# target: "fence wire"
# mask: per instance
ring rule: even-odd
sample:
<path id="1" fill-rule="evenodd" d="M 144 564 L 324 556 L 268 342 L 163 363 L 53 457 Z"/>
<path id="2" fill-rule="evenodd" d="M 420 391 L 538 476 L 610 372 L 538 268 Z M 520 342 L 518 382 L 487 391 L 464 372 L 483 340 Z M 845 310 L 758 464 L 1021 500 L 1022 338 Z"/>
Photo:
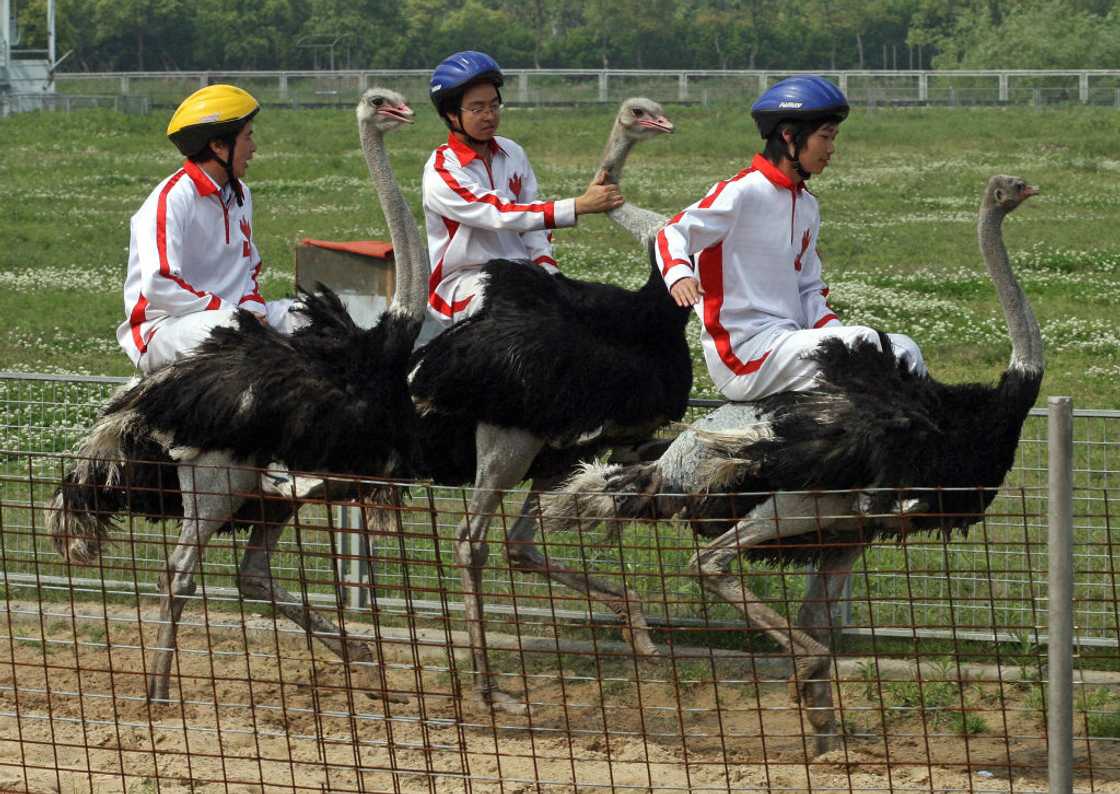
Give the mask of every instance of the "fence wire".
<path id="1" fill-rule="evenodd" d="M 454 546 L 464 495 L 426 485 L 388 486 L 342 527 L 338 508 L 355 513 L 354 504 L 316 501 L 297 515 L 271 565 L 274 599 L 238 587 L 237 565 L 252 549 L 246 533 L 216 534 L 205 549 L 181 616 L 171 621 L 158 585 L 180 531 L 176 515 L 156 523 L 122 515 L 111 550 L 89 566 L 64 562 L 45 535 L 53 494 L 72 457 L 11 451 L 0 484 L 0 562 L 6 575 L 0 629 L 0 787 L 28 791 L 336 791 L 340 792 L 675 791 L 1046 791 L 1046 574 L 1034 564 L 1047 550 L 1033 528 L 1045 495 L 1033 486 L 1012 486 L 968 535 L 945 544 L 925 536 L 872 552 L 855 568 L 851 591 L 830 593 L 823 614 L 848 613 L 845 635 L 805 610 L 805 576 L 750 562 L 733 567 L 733 578 L 771 609 L 832 648 L 819 669 L 806 647 L 783 648 L 788 631 L 771 632 L 701 586 L 687 563 L 700 547 L 697 538 L 673 522 L 629 522 L 613 537 L 601 529 L 537 534 L 550 566 L 578 566 L 634 592 L 649 615 L 658 658 L 635 655 L 613 613 L 574 590 L 508 569 L 503 531 L 517 518 L 519 498 L 492 516 L 489 575 L 483 582 L 487 655 L 499 687 L 528 708 L 518 715 L 482 704 Z M 1074 790 L 1092 792 L 1120 789 L 1120 655 L 1115 647 L 1078 646 Z M 1094 607 L 1118 616 L 1116 555 L 1078 531 L 1078 586 L 1092 553 L 1108 555 Z M 1116 506 L 1115 488 L 1078 493 L 1077 525 L 1099 527 L 1106 541 Z M 1017 571 L 1028 597 L 973 560 L 1014 554 L 1033 563 Z M 173 647 L 166 699 L 148 697 L 162 651 Z M 319 618 L 311 636 L 286 616 Z M 951 583 L 934 593 L 927 582 L 939 577 Z M 162 632 L 173 622 L 178 632 L 169 645 Z M 814 532 L 789 543 L 819 543 Z M 942 640 L 921 635 L 932 630 L 949 632 Z M 341 656 L 326 646 L 348 643 Z M 357 565 L 365 577 L 343 575 Z"/>
<path id="2" fill-rule="evenodd" d="M 1047 446 L 1045 412 L 1033 411 L 1024 428 L 1015 466 L 985 519 L 985 527 L 1023 540 L 991 545 L 913 541 L 905 550 L 879 547 L 868 553 L 865 574 L 851 580 L 853 599 L 834 617 L 847 633 L 859 634 L 873 618 L 880 633 L 939 640 L 974 633 L 977 639 L 991 638 L 981 627 L 993 621 L 986 597 L 999 596 L 999 626 L 1030 625 L 1041 606 L 1031 583 L 1045 580 Z M 1116 647 L 1120 633 L 1111 586 L 1116 560 L 1104 517 L 1107 495 L 1120 481 L 1120 411 L 1075 411 L 1074 464 L 1077 507 L 1075 525 L 1078 534 L 1077 637 L 1084 646 Z M 66 453 L 91 425 L 98 409 L 125 379 L 0 373 L 0 448 L 29 453 Z M 452 532 L 462 516 L 468 494 L 460 488 L 431 488 L 441 531 Z M 628 530 L 634 537 L 628 563 L 643 570 L 658 566 L 654 529 L 637 524 Z M 610 550 L 579 552 L 557 546 L 552 551 L 557 561 L 569 565 L 620 564 Z M 352 510 L 334 517 L 339 552 L 361 555 L 361 535 L 340 531 L 358 525 Z M 274 560 L 274 569 L 293 576 L 299 550 L 285 537 Z M 63 463 L 37 454 L 23 464 L 38 467 L 30 474 L 57 480 Z M 368 583 L 368 567 L 357 558 L 344 570 L 344 577 L 360 585 Z M 306 526 L 325 526 L 328 518 L 323 509 L 306 509 L 300 514 Z M 689 617 L 672 598 L 662 606 L 658 619 L 670 620 Z M 910 612 L 914 603 L 938 617 L 913 628 Z M 155 541 L 169 528 L 139 525 L 134 531 Z M 910 573 L 905 588 L 888 571 L 901 567 L 904 552 Z M 548 598 L 548 586 L 528 580 L 521 586 L 538 597 Z M 698 399 L 690 410 L 688 421 L 719 404 Z M 324 539 L 309 542 L 320 560 L 330 555 Z M 0 470 L 27 476 L 13 460 L 0 460 Z M 13 561 L 31 558 L 29 548 L 10 548 Z M 516 516 L 521 497 L 508 497 L 505 508 Z M 449 582 L 425 582 L 434 589 L 457 585 L 454 571 Z M 488 580 L 501 587 L 499 573 L 488 572 Z M 141 546 L 133 554 L 147 554 L 149 546 Z M 228 576 L 236 569 L 232 561 L 226 563 Z M 671 530 L 687 538 L 685 529 Z M 1015 639 L 1005 632 L 1001 640 Z"/>
<path id="3" fill-rule="evenodd" d="M 381 490 L 371 508 L 323 500 L 304 505 L 270 557 L 271 582 L 284 597 L 239 589 L 238 567 L 251 549 L 247 533 L 216 534 L 206 548 L 180 618 L 168 620 L 160 586 L 181 527 L 177 515 L 153 522 L 122 515 L 115 541 L 94 565 L 72 565 L 58 556 L 45 531 L 52 495 L 74 460 L 68 453 L 118 379 L 11 375 L 0 382 L 0 556 L 4 597 L 0 612 L 0 791 L 466 791 L 1046 791 L 1047 666 L 1046 425 L 1038 415 L 1028 420 L 1015 469 L 982 521 L 948 543 L 927 535 L 873 546 L 855 565 L 848 588 L 829 594 L 824 625 L 801 605 L 814 584 L 801 568 L 782 570 L 752 562 L 735 565 L 734 578 L 763 604 L 831 645 L 825 668 L 805 676 L 806 647 L 792 649 L 703 586 L 688 564 L 701 545 L 688 528 L 672 522 L 632 521 L 614 536 L 601 527 L 536 535 L 549 566 L 584 570 L 640 599 L 660 657 L 635 655 L 616 614 L 581 593 L 506 565 L 505 534 L 519 514 L 523 493 L 510 494 L 492 518 L 490 559 L 482 583 L 487 655 L 498 686 L 528 707 L 524 714 L 489 709 L 480 700 L 455 539 L 470 494 L 425 484 Z M 1075 423 L 1075 715 L 1074 791 L 1120 791 L 1120 558 L 1110 531 L 1116 511 L 1116 412 L 1081 412 Z M 149 699 L 149 681 L 160 670 L 161 628 L 177 625 L 166 698 Z M 293 621 L 313 615 L 332 625 L 307 633 Z M 800 703 L 790 698 L 790 676 L 800 685 Z M 348 642 L 343 657 L 327 647 Z"/>

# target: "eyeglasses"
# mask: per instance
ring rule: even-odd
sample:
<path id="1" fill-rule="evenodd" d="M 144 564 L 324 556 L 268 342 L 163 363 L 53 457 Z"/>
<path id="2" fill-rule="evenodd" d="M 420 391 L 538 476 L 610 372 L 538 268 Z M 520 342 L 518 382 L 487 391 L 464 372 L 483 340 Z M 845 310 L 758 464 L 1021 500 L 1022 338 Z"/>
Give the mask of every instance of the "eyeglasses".
<path id="1" fill-rule="evenodd" d="M 480 116 L 488 113 L 495 115 L 499 113 L 503 108 L 503 103 L 496 101 L 486 104 L 479 104 L 463 107 L 462 111 L 476 116 Z"/>

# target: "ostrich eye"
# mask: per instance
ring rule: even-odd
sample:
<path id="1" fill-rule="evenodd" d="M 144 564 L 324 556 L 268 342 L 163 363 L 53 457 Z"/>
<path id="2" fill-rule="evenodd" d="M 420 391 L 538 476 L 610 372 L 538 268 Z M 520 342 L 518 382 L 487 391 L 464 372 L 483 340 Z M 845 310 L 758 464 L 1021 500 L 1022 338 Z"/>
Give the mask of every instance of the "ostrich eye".
<path id="1" fill-rule="evenodd" d="M 379 107 L 384 104 L 385 98 L 378 96 L 371 99 L 371 103 L 376 107 Z"/>
<path id="2" fill-rule="evenodd" d="M 644 115 L 644 111 L 640 108 L 635 108 L 633 111 L 633 115 L 636 117 L 641 117 Z"/>

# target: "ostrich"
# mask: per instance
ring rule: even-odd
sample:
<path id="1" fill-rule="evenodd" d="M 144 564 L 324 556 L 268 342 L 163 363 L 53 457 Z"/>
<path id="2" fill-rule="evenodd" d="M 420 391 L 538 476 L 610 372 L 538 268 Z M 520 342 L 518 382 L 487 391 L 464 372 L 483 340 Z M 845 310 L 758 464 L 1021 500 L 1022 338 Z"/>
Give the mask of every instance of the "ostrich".
<path id="1" fill-rule="evenodd" d="M 161 579 L 161 620 L 147 692 L 150 701 L 167 702 L 178 623 L 207 542 L 218 530 L 252 525 L 252 532 L 239 568 L 238 587 L 244 597 L 267 600 L 347 662 L 374 662 L 366 644 L 342 638 L 339 629 L 316 612 L 306 609 L 270 577 L 269 556 L 299 502 L 260 497 L 257 467 L 278 459 L 293 469 L 361 474 L 407 475 L 412 439 L 395 419 L 412 411 L 404 384 L 408 359 L 423 317 L 425 301 L 424 251 L 407 205 L 395 183 L 381 136 L 412 121 L 413 112 L 398 93 L 376 87 L 365 92 L 356 112 L 367 163 L 387 219 L 399 267 L 405 270 L 388 311 L 371 330 L 347 329 L 351 334 L 341 341 L 336 334 L 343 307 L 334 295 L 305 296 L 301 309 L 311 322 L 288 338 L 242 314 L 238 328 L 219 328 L 195 353 L 116 393 L 80 447 L 78 464 L 65 477 L 52 502 L 47 524 L 56 549 L 71 562 L 88 563 L 96 559 L 122 510 L 155 518 L 182 515 L 181 533 Z M 372 667 L 365 663 L 362 674 L 372 677 Z M 160 490 L 177 481 L 179 491 Z M 404 703 L 408 699 L 387 694 L 388 699 Z"/>
<path id="2" fill-rule="evenodd" d="M 487 659 L 482 608 L 482 571 L 488 556 L 485 533 L 503 492 L 530 477 L 534 491 L 547 491 L 571 473 L 568 465 L 608 447 L 643 440 L 655 429 L 684 415 L 692 383 L 691 361 L 684 329 L 690 315 L 670 298 L 651 255 L 651 269 L 645 285 L 636 291 L 549 274 L 522 263 L 494 262 L 483 266 L 486 282 L 483 305 L 478 313 L 438 336 L 416 354 L 408 382 L 412 398 L 423 421 L 436 419 L 473 430 L 476 459 L 473 496 L 459 529 L 455 556 L 462 569 L 466 613 L 480 695 L 491 707 L 520 713 L 525 704 L 497 687 Z M 507 537 L 507 552 L 512 568 L 545 576 L 603 602 L 624 620 L 624 634 L 639 653 L 654 653 L 644 619 L 630 611 L 638 596 L 631 591 L 549 563 L 534 545 L 536 498 L 530 495 Z M 616 183 L 634 143 L 673 130 L 658 104 L 638 97 L 622 103 L 598 169 Z M 650 238 L 662 219 L 642 210 L 621 213 L 616 219 L 640 240 Z"/>
<path id="3" fill-rule="evenodd" d="M 613 401 L 605 413 L 581 403 L 577 418 L 613 432 L 590 433 L 578 422 L 544 438 L 518 460 L 519 471 L 511 481 L 491 478 L 493 459 L 507 448 L 476 443 L 476 438 L 517 436 L 525 430 L 475 429 L 475 423 L 439 410 L 444 392 L 432 395 L 431 410 L 420 417 L 407 391 L 407 364 L 425 308 L 424 247 L 391 172 L 381 134 L 412 119 L 399 94 L 372 88 L 359 103 L 358 118 L 367 162 L 388 219 L 402 277 L 390 310 L 372 330 L 358 329 L 333 293 L 305 297 L 302 308 L 311 322 L 286 338 L 243 317 L 239 330 L 218 329 L 197 352 L 115 396 L 79 450 L 82 461 L 60 487 L 48 522 L 59 552 L 78 563 L 95 559 L 119 511 L 158 516 L 181 510 L 185 518 L 179 544 L 170 557 L 156 662 L 149 681 L 149 699 L 166 701 L 176 627 L 204 546 L 214 532 L 230 524 L 256 523 L 238 580 L 244 594 L 291 601 L 268 577 L 268 556 L 295 504 L 253 498 L 257 475 L 246 467 L 280 459 L 292 469 L 402 477 L 425 477 L 451 485 L 475 480 L 477 451 L 479 482 L 508 489 L 528 473 L 537 482 L 556 482 L 569 473 L 579 455 L 682 415 L 691 383 L 691 368 L 682 330 L 688 313 L 671 312 L 680 346 L 654 381 L 645 373 L 646 399 Z M 515 356 L 537 356 L 540 351 L 520 344 L 529 303 L 562 334 L 579 333 L 586 348 L 604 323 L 605 313 L 649 300 L 618 288 L 550 277 L 538 269 L 505 262 L 489 266 L 498 276 L 487 323 L 477 322 L 481 345 L 494 342 L 493 319 L 521 304 L 506 338 Z M 280 606 L 306 629 L 337 637 L 339 630 L 320 618 Z M 326 641 L 344 658 L 373 659 L 364 644 Z M 181 493 L 193 496 L 183 504 L 160 495 L 159 484 L 178 476 Z M 607 590 L 621 615 L 634 594 Z M 632 352 L 634 334 L 623 334 L 615 352 Z M 511 385 L 510 400 L 527 399 L 525 382 Z M 483 699 L 510 700 L 483 684 Z M 564 324 L 565 316 L 583 317 L 584 326 Z M 615 374 L 616 394 L 630 377 Z M 629 147 L 614 147 L 617 157 L 624 158 Z M 666 307 L 654 301 L 651 317 Z M 663 132 L 672 128 L 658 113 Z M 648 138 L 645 127 L 631 134 Z"/>
<path id="4" fill-rule="evenodd" d="M 1043 349 L 1038 323 L 1010 268 L 1001 228 L 1005 216 L 1038 190 L 1017 177 L 993 176 L 983 193 L 978 222 L 978 242 L 1006 319 L 1012 346 L 1011 363 L 996 385 L 946 384 L 913 375 L 897 364 L 886 335 L 881 335 L 882 351 L 869 342 L 850 349 L 837 339 L 824 342 L 813 354 L 823 367 L 819 387 L 810 392 L 778 394 L 752 404 L 725 404 L 681 434 L 656 463 L 627 467 L 591 465 L 574 478 L 563 492 L 542 498 L 546 523 L 554 529 L 581 513 L 590 517 L 682 514 L 703 537 L 714 538 L 691 559 L 705 591 L 730 603 L 793 655 L 792 696 L 807 707 L 819 754 L 830 749 L 835 731 L 829 666 L 829 602 L 838 598 L 852 567 L 867 546 L 880 537 L 901 538 L 914 531 L 963 531 L 980 519 L 1013 464 L 1022 425 L 1038 395 L 1043 373 Z M 758 599 L 729 568 L 739 555 L 780 564 L 817 563 L 819 575 L 801 607 L 796 627 Z M 804 494 L 807 489 L 822 491 L 894 488 L 886 503 L 865 505 L 866 498 L 836 493 Z M 750 511 L 739 521 L 724 493 L 769 492 L 774 495 L 736 496 L 736 508 Z M 923 489 L 923 484 L 974 490 Z"/>

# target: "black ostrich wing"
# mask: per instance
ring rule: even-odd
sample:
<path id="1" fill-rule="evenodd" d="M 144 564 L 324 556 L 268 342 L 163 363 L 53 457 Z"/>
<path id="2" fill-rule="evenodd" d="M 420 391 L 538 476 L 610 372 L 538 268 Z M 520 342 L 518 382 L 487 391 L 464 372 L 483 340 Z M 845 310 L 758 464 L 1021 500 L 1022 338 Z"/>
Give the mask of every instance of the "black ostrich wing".
<path id="1" fill-rule="evenodd" d="M 900 488 L 899 494 L 885 496 L 885 510 L 901 496 L 922 500 L 932 512 L 948 515 L 914 519 L 915 526 L 926 528 L 964 527 L 979 520 L 1012 466 L 1021 428 L 1038 390 L 1038 380 L 1007 372 L 996 387 L 973 383 L 947 385 L 911 373 L 896 361 L 887 339 L 883 337 L 882 350 L 868 342 L 849 347 L 838 340 L 827 340 L 813 354 L 822 366 L 821 386 L 810 392 L 776 394 L 761 403 L 770 418 L 772 435 L 729 451 L 732 476 L 724 476 L 720 490 L 751 489 L 778 490 Z"/>
<path id="2" fill-rule="evenodd" d="M 420 410 L 457 416 L 467 420 L 523 429 L 549 440 L 569 442 L 605 428 L 646 428 L 683 416 L 691 383 L 691 363 L 681 329 L 663 329 L 648 307 L 647 296 L 619 288 L 551 276 L 534 266 L 515 262 L 496 262 L 486 265 L 488 280 L 485 304 L 479 313 L 436 338 L 415 356 L 409 389 Z"/>
<path id="3" fill-rule="evenodd" d="M 238 459 L 259 463 L 277 459 L 296 469 L 348 473 L 381 473 L 390 462 L 403 459 L 400 451 L 408 442 L 408 426 L 412 411 L 404 383 L 408 351 L 416 328 L 397 327 L 415 323 L 387 314 L 375 328 L 363 331 L 352 324 L 333 293 L 309 301 L 310 325 L 290 337 L 263 326 L 245 312 L 240 316 L 238 328 L 218 328 L 194 353 L 147 378 L 114 403 L 113 410 L 135 410 L 148 428 L 166 435 L 175 447 L 230 451 Z"/>

